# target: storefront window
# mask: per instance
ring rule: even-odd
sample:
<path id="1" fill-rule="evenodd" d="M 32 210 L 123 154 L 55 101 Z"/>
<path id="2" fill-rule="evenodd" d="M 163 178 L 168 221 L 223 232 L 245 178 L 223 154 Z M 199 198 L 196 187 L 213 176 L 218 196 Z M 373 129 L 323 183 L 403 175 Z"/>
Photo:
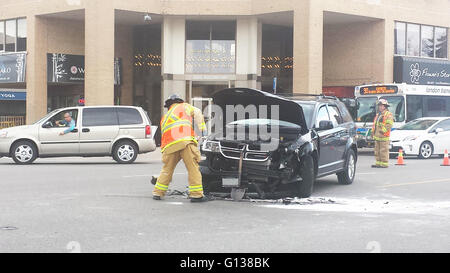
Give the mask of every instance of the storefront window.
<path id="1" fill-rule="evenodd" d="M 396 22 L 395 27 L 395 54 L 402 55 L 406 55 L 406 23 L 398 22 Z"/>
<path id="2" fill-rule="evenodd" d="M 422 26 L 421 29 L 421 56 L 426 57 L 434 57 L 434 28 L 431 26 Z"/>
<path id="3" fill-rule="evenodd" d="M 435 38 L 436 54 L 436 58 L 447 58 L 448 46 L 448 32 L 446 28 L 442 28 L 436 27 L 435 30 Z"/>
<path id="4" fill-rule="evenodd" d="M 6 26 L 5 30 L 6 36 L 6 42 L 5 51 L 10 52 L 15 52 L 16 48 L 16 20 L 9 20 L 7 21 L 6 22 Z"/>
<path id="5" fill-rule="evenodd" d="M 188 21 L 186 24 L 186 73 L 195 74 L 206 74 L 210 73 L 223 74 L 235 73 L 236 43 L 235 39 L 236 33 L 236 23 L 232 21 L 216 22 L 198 21 Z"/>
<path id="6" fill-rule="evenodd" d="M 26 40 L 27 42 L 27 30 L 26 19 L 18 19 L 17 24 L 17 50 L 18 52 L 27 50 L 26 45 L 27 45 Z"/>

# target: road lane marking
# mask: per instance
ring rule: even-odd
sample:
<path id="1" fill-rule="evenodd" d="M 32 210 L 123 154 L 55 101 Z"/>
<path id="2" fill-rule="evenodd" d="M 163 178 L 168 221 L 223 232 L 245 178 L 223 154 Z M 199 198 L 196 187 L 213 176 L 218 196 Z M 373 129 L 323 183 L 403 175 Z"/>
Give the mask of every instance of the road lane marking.
<path id="1" fill-rule="evenodd" d="M 404 186 L 413 185 L 425 184 L 436 183 L 441 183 L 450 182 L 450 179 L 446 178 L 448 179 L 431 180 L 425 181 L 413 182 L 397 184 L 391 184 L 377 187 L 380 188 L 388 188 Z"/>

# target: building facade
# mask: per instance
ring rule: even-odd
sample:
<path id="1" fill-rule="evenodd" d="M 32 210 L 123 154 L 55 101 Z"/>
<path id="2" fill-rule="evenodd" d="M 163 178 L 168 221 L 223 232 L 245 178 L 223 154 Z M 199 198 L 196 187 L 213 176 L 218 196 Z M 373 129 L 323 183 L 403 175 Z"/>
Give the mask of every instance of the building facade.
<path id="1" fill-rule="evenodd" d="M 163 100 L 175 92 L 188 100 L 196 99 L 206 102 L 214 91 L 229 87 L 250 87 L 278 93 L 352 93 L 355 85 L 394 82 L 394 59 L 400 57 L 412 57 L 418 60 L 448 61 L 449 55 L 450 2 L 446 0 L 279 0 L 147 0 L 114 1 L 108 0 L 2 0 L 0 4 L 0 119 L 26 117 L 26 123 L 33 123 L 52 109 L 84 103 L 88 105 L 140 105 L 148 111 L 153 122 L 157 124 L 162 112 Z"/>

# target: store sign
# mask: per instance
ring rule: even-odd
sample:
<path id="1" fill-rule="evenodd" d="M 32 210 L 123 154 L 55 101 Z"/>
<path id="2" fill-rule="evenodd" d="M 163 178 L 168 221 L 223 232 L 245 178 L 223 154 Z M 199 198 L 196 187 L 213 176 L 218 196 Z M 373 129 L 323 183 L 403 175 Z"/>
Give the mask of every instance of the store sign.
<path id="1" fill-rule="evenodd" d="M 21 83 L 25 82 L 26 70 L 26 53 L 17 53 L 13 54 L 8 54 L 0 55 L 0 83 Z"/>
<path id="2" fill-rule="evenodd" d="M 380 95 L 393 94 L 397 94 L 398 92 L 398 87 L 396 86 L 367 86 L 369 87 L 364 87 L 360 89 L 360 94 L 363 95 Z"/>
<path id="3" fill-rule="evenodd" d="M 9 101 L 25 101 L 26 99 L 26 94 L 25 90 L 18 92 L 20 91 L 11 91 L 1 90 L 0 88 L 0 101 L 8 100 Z"/>
<path id="4" fill-rule="evenodd" d="M 450 61 L 446 60 L 440 60 L 408 57 L 396 56 L 394 59 L 394 83 L 403 83 L 421 85 L 437 85 L 450 86 Z"/>
<path id="5" fill-rule="evenodd" d="M 82 55 L 76 55 L 53 53 L 49 53 L 47 56 L 47 67 L 48 83 L 83 83 L 85 79 L 85 57 Z M 119 58 L 115 58 L 114 63 L 114 82 L 117 86 L 121 84 L 121 61 Z"/>

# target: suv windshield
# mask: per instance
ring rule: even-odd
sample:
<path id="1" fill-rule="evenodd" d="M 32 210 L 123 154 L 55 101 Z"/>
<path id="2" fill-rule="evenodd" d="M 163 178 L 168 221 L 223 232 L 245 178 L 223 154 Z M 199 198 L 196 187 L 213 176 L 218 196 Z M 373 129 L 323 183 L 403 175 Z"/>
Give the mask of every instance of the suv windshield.
<path id="1" fill-rule="evenodd" d="M 293 123 L 288 122 L 284 121 L 267 119 L 247 119 L 245 120 L 241 120 L 229 123 L 227 126 L 233 127 L 238 126 L 246 126 L 244 127 L 251 126 L 276 126 L 285 127 L 296 128 L 300 129 L 301 127 L 300 126 Z"/>
<path id="2" fill-rule="evenodd" d="M 436 120 L 416 120 L 412 121 L 399 128 L 398 130 L 426 130 L 438 121 Z"/>
<path id="3" fill-rule="evenodd" d="M 306 122 L 309 129 L 311 129 L 313 121 L 314 112 L 315 108 L 315 104 L 305 103 L 300 103 L 301 107 L 302 107 Z"/>

